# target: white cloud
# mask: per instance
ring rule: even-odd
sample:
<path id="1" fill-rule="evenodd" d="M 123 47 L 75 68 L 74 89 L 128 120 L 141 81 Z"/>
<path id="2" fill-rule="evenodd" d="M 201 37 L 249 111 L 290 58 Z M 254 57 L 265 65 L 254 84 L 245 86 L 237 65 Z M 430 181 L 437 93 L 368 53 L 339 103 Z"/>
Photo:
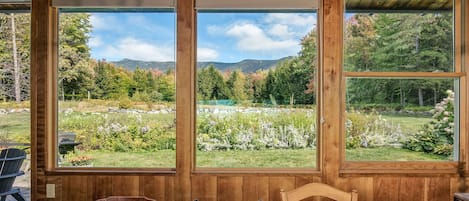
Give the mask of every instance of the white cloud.
<path id="1" fill-rule="evenodd" d="M 293 36 L 295 34 L 289 31 L 289 27 L 287 25 L 279 24 L 274 24 L 270 29 L 268 32 L 270 35 L 275 36 L 282 38 L 288 38 Z"/>
<path id="2" fill-rule="evenodd" d="M 107 46 L 102 53 L 105 58 L 125 58 L 138 60 L 149 61 L 174 61 L 174 50 L 172 47 L 168 47 L 158 46 L 154 44 L 150 44 L 144 41 L 141 41 L 134 38 L 129 37 L 118 41 L 116 45 Z"/>
<path id="3" fill-rule="evenodd" d="M 298 42 L 294 40 L 289 39 L 285 40 L 276 40 L 266 35 L 264 31 L 256 25 L 247 23 L 249 24 L 237 24 L 227 30 L 227 35 L 232 36 L 238 39 L 237 45 L 240 49 L 248 51 L 253 51 L 276 50 L 285 50 L 290 53 L 292 49 L 296 50 L 298 46 Z"/>
<path id="4" fill-rule="evenodd" d="M 117 19 L 115 17 L 111 16 L 103 16 L 98 14 L 94 14 L 90 16 L 90 21 L 93 28 L 93 30 L 115 30 L 118 24 L 119 24 Z"/>
<path id="5" fill-rule="evenodd" d="M 222 33 L 224 32 L 224 28 L 220 27 L 221 26 L 212 25 L 208 25 L 207 28 L 207 33 L 212 34 L 217 34 Z"/>
<path id="6" fill-rule="evenodd" d="M 212 61 L 217 59 L 219 55 L 219 54 L 216 50 L 209 48 L 197 48 L 197 60 L 200 61 Z"/>
<path id="7" fill-rule="evenodd" d="M 310 30 L 316 23 L 316 19 L 314 16 L 305 14 L 285 13 L 269 13 L 265 18 L 264 20 L 268 23 L 272 23 L 288 25 L 299 26 L 306 27 L 310 27 Z"/>
<path id="8" fill-rule="evenodd" d="M 98 36 L 93 36 L 95 37 L 91 37 L 88 42 L 88 45 L 91 47 L 98 47 L 102 45 L 103 43 L 102 39 Z"/>

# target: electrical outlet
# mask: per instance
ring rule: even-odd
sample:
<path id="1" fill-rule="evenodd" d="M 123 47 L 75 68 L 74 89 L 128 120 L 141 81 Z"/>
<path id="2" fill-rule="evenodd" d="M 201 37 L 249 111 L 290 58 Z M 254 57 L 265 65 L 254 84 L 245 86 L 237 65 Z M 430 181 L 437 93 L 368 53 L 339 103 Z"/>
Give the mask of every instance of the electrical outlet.
<path id="1" fill-rule="evenodd" d="M 55 184 L 46 184 L 46 198 L 55 198 Z"/>

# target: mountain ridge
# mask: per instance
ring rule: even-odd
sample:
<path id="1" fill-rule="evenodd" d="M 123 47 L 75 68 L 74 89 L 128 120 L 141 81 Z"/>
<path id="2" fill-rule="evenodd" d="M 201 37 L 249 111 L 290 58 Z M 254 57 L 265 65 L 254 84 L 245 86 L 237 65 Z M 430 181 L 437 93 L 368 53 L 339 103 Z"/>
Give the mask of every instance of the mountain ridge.
<path id="1" fill-rule="evenodd" d="M 293 58 L 294 57 L 290 56 L 274 60 L 263 60 L 249 59 L 245 59 L 241 61 L 232 63 L 218 62 L 211 61 L 205 62 L 197 62 L 197 67 L 200 68 L 212 65 L 216 68 L 221 71 L 234 70 L 238 69 L 245 73 L 249 73 L 254 72 L 258 70 L 267 70 L 271 68 L 275 67 L 275 65 L 283 61 Z M 111 63 L 115 64 L 116 66 L 120 66 L 132 71 L 138 67 L 142 69 L 158 69 L 164 71 L 175 67 L 175 62 L 167 62 L 149 61 L 145 61 L 129 59 L 126 58 L 119 61 L 112 61 Z"/>

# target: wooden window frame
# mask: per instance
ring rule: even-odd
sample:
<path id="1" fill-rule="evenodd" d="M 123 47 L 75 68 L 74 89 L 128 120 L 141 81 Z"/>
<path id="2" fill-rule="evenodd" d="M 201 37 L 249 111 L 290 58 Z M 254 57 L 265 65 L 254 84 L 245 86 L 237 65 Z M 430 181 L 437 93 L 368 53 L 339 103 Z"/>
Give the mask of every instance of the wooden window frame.
<path id="1" fill-rule="evenodd" d="M 341 143 L 341 160 L 339 174 L 343 176 L 389 175 L 435 176 L 442 175 L 460 175 L 462 171 L 467 172 L 468 168 L 466 151 L 468 146 L 467 137 L 467 111 L 468 106 L 467 91 L 469 88 L 469 84 L 466 79 L 466 71 L 469 70 L 462 56 L 463 50 L 463 42 L 467 43 L 467 36 L 464 40 L 464 22 L 467 17 L 467 6 L 464 6 L 462 0 L 454 0 L 453 9 L 453 13 L 454 61 L 454 72 L 342 72 L 341 89 L 341 119 L 340 123 L 341 127 L 340 137 Z M 346 102 L 345 98 L 346 88 L 346 79 L 348 78 L 421 78 L 453 78 L 459 80 L 459 135 L 459 147 L 458 159 L 454 161 L 435 161 L 431 162 L 417 161 L 402 162 L 398 161 L 347 161 L 345 158 L 345 117 Z"/>
<path id="2" fill-rule="evenodd" d="M 249 0 L 231 1 L 209 0 L 196 0 L 195 11 L 195 15 L 200 12 L 238 12 L 243 13 L 250 12 L 254 13 L 259 12 L 261 13 L 270 11 L 277 12 L 289 12 L 293 13 L 298 12 L 305 13 L 305 11 L 316 11 L 317 15 L 317 37 L 320 42 L 320 0 L 295 0 L 291 1 L 277 0 L 271 0 L 255 1 Z M 316 154 L 316 167 L 312 168 L 281 168 L 263 168 L 259 167 L 247 168 L 196 167 L 196 148 L 192 150 L 194 151 L 191 167 L 192 173 L 198 175 L 203 175 L 207 174 L 212 175 L 250 175 L 254 174 L 261 175 L 270 175 L 289 174 L 310 176 L 312 175 L 317 176 L 321 175 L 321 159 L 322 147 L 320 138 L 321 134 L 321 112 L 322 110 L 320 105 L 321 101 L 321 79 L 320 79 L 322 71 L 319 58 L 321 49 L 321 45 L 318 41 L 317 48 L 318 52 L 317 73 L 317 98 L 316 114 L 318 118 L 316 120 L 317 130 L 316 141 L 317 145 Z M 191 131 L 195 139 L 197 134 L 195 129 Z M 196 145 L 197 141 L 193 140 L 193 147 L 197 147 Z M 194 85 L 194 91 L 196 91 L 196 86 Z M 193 30 L 196 31 L 197 27 Z"/>
<path id="3" fill-rule="evenodd" d="M 176 44 L 176 80 L 176 105 L 177 109 L 176 136 L 177 145 L 175 169 L 135 168 L 58 168 L 55 163 L 56 157 L 57 103 L 55 102 L 57 91 L 56 81 L 57 48 L 58 44 L 57 35 L 58 9 L 50 5 L 40 6 L 47 9 L 47 25 L 33 25 L 35 31 L 46 31 L 48 38 L 31 38 L 37 49 L 32 50 L 32 58 L 37 58 L 33 62 L 31 71 L 32 77 L 31 101 L 32 107 L 31 129 L 33 135 L 31 139 L 32 149 L 39 152 L 32 154 L 32 165 L 44 162 L 44 167 L 33 167 L 33 179 L 36 178 L 36 169 L 44 169 L 46 174 L 80 175 L 105 174 L 122 174 L 141 175 L 150 174 L 175 175 L 178 179 L 176 180 L 181 189 L 190 189 L 190 181 L 185 179 L 197 174 L 224 175 L 253 175 L 321 175 L 327 181 L 334 175 L 346 176 L 363 175 L 416 175 L 429 176 L 458 174 L 458 167 L 464 166 L 464 172 L 468 172 L 469 168 L 467 151 L 468 147 L 467 127 L 469 124 L 467 115 L 469 86 L 466 76 L 468 68 L 469 55 L 466 50 L 469 45 L 469 39 L 464 22 L 468 20 L 469 6 L 462 0 L 455 0 L 455 73 L 430 73 L 418 74 L 419 77 L 440 77 L 460 78 L 460 132 L 459 161 L 453 162 L 355 162 L 345 161 L 345 138 L 343 128 L 345 103 L 344 78 L 358 76 L 380 76 L 365 72 L 361 73 L 347 72 L 342 72 L 343 43 L 342 24 L 329 24 L 338 21 L 337 17 L 345 15 L 343 10 L 336 10 L 337 5 L 344 7 L 344 0 L 331 2 L 323 0 L 318 4 L 319 70 L 318 77 L 320 98 L 318 102 L 318 111 L 321 118 L 317 137 L 318 148 L 317 169 L 310 171 L 304 171 L 300 169 L 262 169 L 258 168 L 250 169 L 236 169 L 228 170 L 219 168 L 203 170 L 195 168 L 195 123 L 196 111 L 195 107 L 196 45 L 196 3 L 192 0 L 179 0 L 176 6 L 177 35 Z M 396 73 L 390 72 L 382 76 L 399 77 L 415 77 L 416 74 Z M 45 16 L 34 20 L 44 22 Z M 35 133 L 45 133 L 45 136 L 36 136 Z M 40 16 L 40 13 L 32 13 L 32 16 Z M 341 100 L 337 101 L 337 96 L 341 96 Z M 329 33 L 326 38 L 323 33 Z"/>
<path id="4" fill-rule="evenodd" d="M 87 9 L 99 9 L 122 8 L 124 13 L 126 9 L 143 9 L 147 8 L 158 9 L 172 9 L 176 12 L 175 7 L 171 7 L 173 0 L 161 0 L 157 1 L 149 0 L 139 1 L 137 5 L 134 1 L 127 1 L 105 0 L 101 1 L 85 0 L 77 2 L 65 0 L 53 0 L 52 14 L 49 18 L 51 26 L 49 26 L 49 32 L 51 36 L 49 45 L 50 51 L 48 55 L 51 63 L 48 67 L 48 84 L 47 103 L 48 109 L 46 110 L 47 114 L 48 128 L 46 132 L 47 151 L 46 160 L 46 173 L 54 175 L 71 175 L 69 174 L 84 175 L 97 174 L 102 175 L 125 174 L 131 174 L 175 175 L 177 168 L 144 167 L 146 168 L 120 167 L 58 167 L 57 135 L 58 131 L 58 113 L 57 82 L 56 84 L 57 77 L 59 46 L 58 25 L 59 27 L 59 8 L 77 8 L 82 9 L 85 13 Z M 118 4 L 120 3 L 127 3 L 125 4 Z"/>

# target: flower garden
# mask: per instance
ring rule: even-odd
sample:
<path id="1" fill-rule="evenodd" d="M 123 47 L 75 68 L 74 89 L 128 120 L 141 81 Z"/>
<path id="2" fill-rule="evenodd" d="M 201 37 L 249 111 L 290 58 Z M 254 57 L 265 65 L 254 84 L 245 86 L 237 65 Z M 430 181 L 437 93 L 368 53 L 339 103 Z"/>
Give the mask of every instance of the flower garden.
<path id="1" fill-rule="evenodd" d="M 204 167 L 314 167 L 316 159 L 317 135 L 316 114 L 315 109 L 305 108 L 243 107 L 231 106 L 199 106 L 197 112 L 196 136 L 197 150 L 197 166 Z M 175 167 L 175 110 L 173 105 L 151 105 L 143 103 L 133 102 L 130 108 L 126 109 L 119 108 L 119 102 L 101 101 L 67 102 L 60 103 L 59 130 L 76 133 L 76 141 L 83 143 L 76 147 L 74 153 L 69 153 L 59 165 L 64 166 L 73 166 L 92 165 L 96 167 Z M 433 160 L 451 160 L 453 151 L 454 119 L 454 93 L 448 92 L 448 96 L 431 111 L 411 114 L 378 112 L 374 110 L 365 112 L 351 109 L 346 113 L 346 160 L 374 161 L 389 160 L 410 161 Z M 21 121 L 28 118 L 28 112 L 8 113 L 0 115 L 2 127 L 9 141 L 28 141 L 27 127 L 19 127 Z"/>

